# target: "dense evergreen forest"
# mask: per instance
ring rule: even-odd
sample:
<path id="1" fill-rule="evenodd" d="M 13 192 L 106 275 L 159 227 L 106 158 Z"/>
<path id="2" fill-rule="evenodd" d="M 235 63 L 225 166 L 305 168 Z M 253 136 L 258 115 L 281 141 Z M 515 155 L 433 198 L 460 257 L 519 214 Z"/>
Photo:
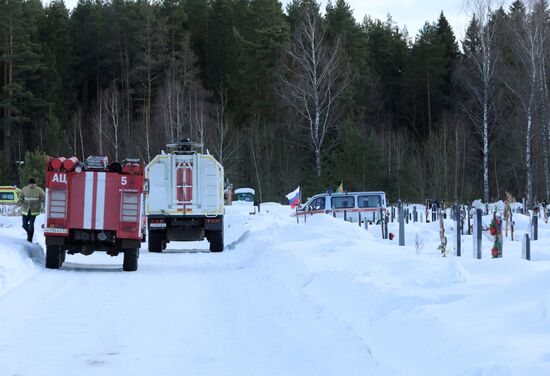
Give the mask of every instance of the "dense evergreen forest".
<path id="1" fill-rule="evenodd" d="M 282 201 L 285 194 L 300 184 L 308 195 L 343 183 L 347 190 L 385 190 L 391 199 L 418 200 L 433 196 L 449 201 L 504 199 L 506 191 L 530 201 L 547 199 L 550 193 L 550 19 L 547 0 L 516 1 L 507 9 L 491 7 L 491 0 L 469 1 L 470 22 L 463 41 L 458 41 L 443 12 L 437 20 L 428 20 L 420 31 L 401 29 L 393 19 L 356 19 L 346 0 L 335 0 L 324 9 L 314 0 L 294 0 L 285 7 L 277 0 L 112 0 L 83 0 L 71 11 L 59 0 L 43 5 L 40 0 L 0 0 L 0 70 L 1 183 L 19 184 L 18 161 L 23 161 L 28 150 L 38 150 L 54 156 L 108 155 L 112 160 L 135 156 L 148 161 L 168 143 L 186 137 L 201 141 L 223 164 L 232 185 L 254 187 L 261 201 Z"/>

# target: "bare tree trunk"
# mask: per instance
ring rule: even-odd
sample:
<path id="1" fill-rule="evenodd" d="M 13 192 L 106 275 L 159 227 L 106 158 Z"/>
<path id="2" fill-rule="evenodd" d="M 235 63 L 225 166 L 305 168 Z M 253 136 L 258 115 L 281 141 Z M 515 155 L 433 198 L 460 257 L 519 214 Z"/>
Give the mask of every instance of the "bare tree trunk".
<path id="1" fill-rule="evenodd" d="M 133 132 L 131 126 L 131 105 L 130 82 L 130 75 L 129 60 L 128 43 L 126 40 L 125 47 L 125 63 L 126 69 L 125 82 L 125 100 L 126 98 L 125 114 L 126 130 L 128 135 L 128 139 L 131 140 L 133 139 Z M 126 150 L 127 153 L 131 153 L 133 150 Z"/>
<path id="2" fill-rule="evenodd" d="M 472 12 L 475 19 L 478 23 L 478 31 L 476 36 L 478 37 L 480 46 L 478 51 L 467 51 L 467 56 L 471 61 L 474 68 L 474 76 L 466 80 L 468 88 L 480 106 L 481 110 L 481 123 L 478 129 L 481 128 L 481 138 L 483 161 L 483 198 L 485 202 L 489 202 L 490 197 L 489 174 L 489 159 L 490 147 L 489 142 L 491 123 L 491 106 L 494 100 L 493 95 L 494 76 L 496 65 L 498 61 L 498 56 L 494 51 L 495 38 L 497 27 L 497 20 L 492 17 L 494 0 L 466 0 L 467 6 Z M 474 122 L 478 123 L 479 119 Z"/>
<path id="3" fill-rule="evenodd" d="M 79 107 L 78 114 L 78 127 L 80 139 L 81 147 L 81 160 L 85 160 L 84 141 L 82 129 L 82 111 Z"/>
<path id="4" fill-rule="evenodd" d="M 454 192 L 454 196 L 455 202 L 459 202 L 458 183 L 459 178 L 460 158 L 460 147 L 459 149 L 460 142 L 459 135 L 459 131 L 458 127 L 455 127 L 455 161 Z"/>
<path id="5" fill-rule="evenodd" d="M 532 158 L 533 124 L 536 107 L 535 95 L 540 89 L 540 85 L 536 83 L 541 79 L 540 74 L 543 70 L 541 67 L 544 61 L 544 48 L 547 36 L 545 30 L 547 26 L 546 5 L 542 2 L 532 1 L 528 4 L 528 13 L 512 25 L 512 30 L 515 36 L 515 41 L 513 51 L 518 62 L 518 67 L 513 67 L 515 73 L 514 77 L 510 77 L 504 82 L 511 92 L 515 94 L 522 106 L 525 117 L 525 157 L 524 164 L 526 175 L 526 199 L 528 207 L 533 205 L 533 173 Z"/>
<path id="6" fill-rule="evenodd" d="M 545 179 L 546 199 L 547 202 L 550 202 L 550 165 L 549 161 L 550 155 L 550 131 L 549 129 L 550 125 L 547 115 L 545 118 L 545 123 L 543 127 L 542 134 L 543 157 L 544 175 Z M 548 104 L 542 104 L 545 106 Z"/>
<path id="7" fill-rule="evenodd" d="M 283 99 L 297 112 L 303 123 L 296 126 L 308 130 L 309 144 L 315 155 L 315 167 L 317 176 L 321 176 L 321 167 L 322 153 L 326 137 L 329 131 L 338 126 L 340 117 L 342 113 L 339 103 L 351 81 L 351 75 L 349 66 L 343 58 L 344 54 L 341 48 L 339 38 L 334 46 L 330 46 L 326 40 L 324 25 L 320 16 L 312 12 L 305 12 L 302 16 L 302 22 L 297 28 L 291 44 L 286 50 L 288 64 L 285 67 L 285 73 L 280 75 L 283 88 L 280 94 Z"/>
<path id="8" fill-rule="evenodd" d="M 488 90 L 484 88 L 483 103 L 483 182 L 484 202 L 488 203 L 490 199 L 489 194 L 489 127 Z"/>
<path id="9" fill-rule="evenodd" d="M 536 83 L 536 74 L 533 72 L 531 84 L 532 88 L 530 96 L 529 101 L 527 112 L 526 138 L 525 155 L 525 164 L 527 175 L 527 193 L 526 198 L 528 205 L 533 205 L 533 181 L 532 183 L 533 176 L 531 156 L 532 131 L 533 123 L 534 90 Z"/>
<path id="10" fill-rule="evenodd" d="M 180 140 L 182 136 L 182 118 L 181 120 L 183 110 L 184 108 L 184 96 L 182 90 L 183 90 L 181 85 L 180 88 L 177 92 L 176 103 L 177 106 L 176 111 L 176 113 L 175 136 L 176 140 Z"/>
<path id="11" fill-rule="evenodd" d="M 257 137 L 259 132 L 259 126 L 258 119 L 254 119 L 254 123 L 252 126 L 252 130 L 250 136 L 251 155 L 257 182 L 257 185 L 259 194 L 260 202 L 263 202 L 263 197 L 262 186 L 260 176 L 260 171 L 258 167 L 258 161 L 257 154 L 255 146 Z"/>
<path id="12" fill-rule="evenodd" d="M 109 120 L 109 131 L 104 130 L 104 135 L 111 145 L 115 155 L 115 160 L 119 161 L 121 141 L 120 136 L 121 101 L 120 97 L 121 97 L 119 90 L 115 82 L 113 81 L 109 89 L 106 90 L 102 97 L 104 98 L 103 105 L 105 108 Z"/>
<path id="13" fill-rule="evenodd" d="M 102 94 L 101 90 L 98 94 L 99 112 L 98 123 L 99 133 L 98 131 L 99 141 L 99 153 L 100 155 L 104 155 L 103 144 L 103 109 L 102 98 Z"/>
<path id="14" fill-rule="evenodd" d="M 426 73 L 427 79 L 427 92 L 428 120 L 428 134 L 431 134 L 432 130 L 431 108 L 431 103 L 430 84 L 430 79 L 429 72 L 427 69 Z"/>
<path id="15" fill-rule="evenodd" d="M 73 114 L 72 120 L 73 126 L 73 151 L 74 155 L 77 155 L 77 147 L 78 135 L 77 137 L 78 131 L 77 132 L 78 126 L 78 112 L 77 114 Z"/>
<path id="16" fill-rule="evenodd" d="M 173 90 L 172 88 L 174 83 L 173 81 L 174 77 L 173 73 L 173 69 L 171 66 L 167 81 L 167 116 L 165 115 L 165 131 L 171 143 L 174 139 L 173 130 L 173 109 L 172 111 L 173 102 L 172 104 L 173 98 Z M 168 122 L 166 124 L 166 117 Z"/>
<path id="17" fill-rule="evenodd" d="M 3 141 L 4 151 L 4 161 L 7 165 L 7 169 L 8 173 L 13 171 L 14 155 L 13 151 L 12 128 L 12 118 L 11 103 L 4 107 L 4 137 Z M 13 96 L 13 82 L 14 56 L 13 15 L 10 13 L 10 21 L 8 29 L 8 59 L 4 66 L 4 80 L 5 84 L 8 88 L 8 98 L 10 98 L 10 103 Z"/>

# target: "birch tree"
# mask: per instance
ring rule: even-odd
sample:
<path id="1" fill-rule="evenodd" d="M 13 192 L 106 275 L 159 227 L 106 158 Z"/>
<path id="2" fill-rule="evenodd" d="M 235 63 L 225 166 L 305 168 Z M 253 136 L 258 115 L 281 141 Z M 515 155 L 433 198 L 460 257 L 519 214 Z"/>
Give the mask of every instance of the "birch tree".
<path id="1" fill-rule="evenodd" d="M 219 101 L 215 106 L 215 127 L 212 137 L 212 143 L 211 143 L 213 152 L 217 155 L 218 159 L 222 165 L 226 165 L 228 161 L 232 158 L 235 152 L 235 148 L 232 141 L 230 130 L 234 125 L 232 116 L 229 114 L 228 107 L 228 97 L 227 90 L 223 89 L 219 89 Z"/>
<path id="2" fill-rule="evenodd" d="M 466 0 L 466 6 L 473 16 L 472 22 L 468 30 L 472 44 L 468 46 L 464 45 L 464 53 L 469 61 L 466 65 L 466 73 L 463 82 L 474 103 L 474 109 L 469 109 L 467 113 L 481 135 L 481 147 L 483 158 L 483 198 L 485 202 L 489 202 L 489 172 L 490 132 L 494 122 L 492 117 L 495 103 L 495 94 L 496 68 L 499 61 L 499 55 L 495 48 L 496 34 L 499 20 L 491 17 L 496 4 L 494 0 Z"/>
<path id="3" fill-rule="evenodd" d="M 315 163 L 317 176 L 321 176 L 321 167 L 322 153 L 327 136 L 330 130 L 338 126 L 342 113 L 341 101 L 351 83 L 351 71 L 341 46 L 340 37 L 336 38 L 334 45 L 330 45 L 326 37 L 325 27 L 318 13 L 308 11 L 303 14 L 301 22 L 297 27 L 291 42 L 285 51 L 286 57 L 284 64 L 284 71 L 281 77 L 282 86 L 281 95 L 290 107 L 297 112 L 303 122 L 296 127 L 308 129 L 309 144 L 315 155 Z"/>
<path id="4" fill-rule="evenodd" d="M 140 10 L 141 22 L 138 40 L 141 45 L 141 51 L 137 58 L 137 62 L 134 66 L 134 72 L 137 77 L 137 89 L 140 95 L 135 98 L 142 103 L 141 107 L 143 132 L 145 145 L 145 160 L 150 162 L 153 142 L 152 136 L 156 136 L 156 132 L 152 131 L 152 109 L 153 95 L 156 87 L 156 83 L 162 75 L 162 71 L 159 69 L 160 65 L 161 51 L 163 50 L 162 25 L 159 25 L 154 12 L 153 5 L 148 1 L 144 1 L 141 6 Z"/>
<path id="5" fill-rule="evenodd" d="M 544 155 L 543 161 L 546 193 L 546 200 L 550 203 L 550 93 L 548 84 L 550 64 L 550 40 L 549 36 L 550 18 L 546 1 L 539 1 L 537 5 L 537 14 L 543 19 L 544 27 L 542 28 L 543 52 L 540 57 L 539 68 L 539 75 L 540 79 L 538 80 L 540 93 L 539 97 L 541 106 L 542 136 L 543 153 Z"/>
<path id="6" fill-rule="evenodd" d="M 121 119 L 121 101 L 122 97 L 120 91 L 114 82 L 102 95 L 102 106 L 105 110 L 105 113 L 107 117 L 106 126 L 101 128 L 99 132 L 102 132 L 105 138 L 109 143 L 114 153 L 115 160 L 119 162 L 119 157 L 122 122 Z"/>
<path id="7" fill-rule="evenodd" d="M 533 178 L 532 155 L 532 145 L 534 134 L 534 124 L 537 107 L 537 94 L 540 89 L 539 79 L 541 71 L 540 67 L 543 59 L 546 34 L 544 30 L 547 26 L 545 20 L 546 6 L 539 0 L 527 2 L 527 12 L 519 12 L 512 20 L 511 27 L 514 38 L 512 46 L 516 63 L 513 67 L 515 75 L 506 75 L 504 83 L 517 98 L 523 112 L 523 119 L 525 123 L 524 166 L 526 174 L 526 201 L 530 207 L 533 203 Z"/>

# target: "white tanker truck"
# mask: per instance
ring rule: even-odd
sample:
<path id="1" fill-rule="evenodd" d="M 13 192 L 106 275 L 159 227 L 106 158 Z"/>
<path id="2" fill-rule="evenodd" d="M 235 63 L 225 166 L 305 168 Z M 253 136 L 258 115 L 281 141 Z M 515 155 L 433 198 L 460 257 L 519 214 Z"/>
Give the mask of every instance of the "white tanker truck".
<path id="1" fill-rule="evenodd" d="M 209 153 L 203 154 L 203 145 L 187 140 L 173 144 L 167 145 L 168 152 L 159 154 L 145 168 L 146 188 L 146 213 L 148 225 L 148 246 L 150 252 L 162 252 L 169 241 L 196 241 L 206 239 L 210 242 L 210 252 L 222 252 L 224 248 L 224 226 L 223 222 L 224 208 L 224 169 Z"/>

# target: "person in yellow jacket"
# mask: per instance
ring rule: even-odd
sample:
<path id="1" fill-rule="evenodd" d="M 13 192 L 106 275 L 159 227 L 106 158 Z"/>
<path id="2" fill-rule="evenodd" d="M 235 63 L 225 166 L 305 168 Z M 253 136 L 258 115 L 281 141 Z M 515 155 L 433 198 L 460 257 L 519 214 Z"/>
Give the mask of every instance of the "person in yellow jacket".
<path id="1" fill-rule="evenodd" d="M 29 184 L 22 189 L 19 197 L 18 204 L 20 205 L 23 223 L 22 226 L 27 233 L 27 241 L 32 242 L 34 231 L 34 224 L 36 216 L 40 213 L 42 206 L 45 201 L 45 194 L 43 190 L 36 185 L 36 181 L 32 178 L 28 182 Z"/>

